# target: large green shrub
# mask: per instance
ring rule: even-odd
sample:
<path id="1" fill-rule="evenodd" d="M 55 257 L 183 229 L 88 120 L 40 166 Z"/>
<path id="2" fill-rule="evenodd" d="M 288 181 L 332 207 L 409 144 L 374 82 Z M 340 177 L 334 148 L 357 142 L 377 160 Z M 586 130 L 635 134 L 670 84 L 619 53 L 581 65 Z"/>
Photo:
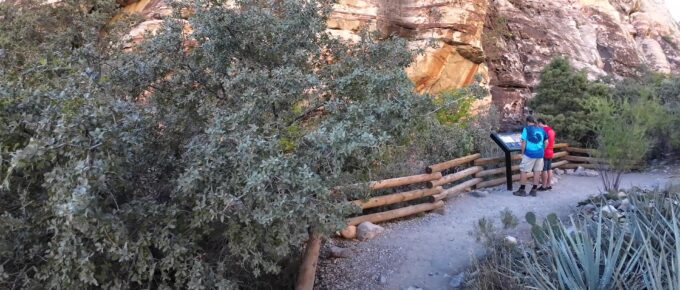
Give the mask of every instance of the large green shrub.
<path id="1" fill-rule="evenodd" d="M 651 143 L 650 153 L 652 157 L 662 157 L 666 153 L 677 152 L 680 148 L 680 134 L 677 128 L 680 121 L 680 76 L 676 75 L 666 75 L 647 71 L 643 71 L 639 77 L 631 78 L 627 78 L 613 83 L 614 87 L 612 94 L 613 99 L 619 102 L 629 102 L 633 104 L 654 102 L 662 107 L 662 111 L 657 112 L 656 121 L 651 126 L 648 136 Z"/>
<path id="2" fill-rule="evenodd" d="M 641 99 L 634 102 L 627 100 L 621 100 L 606 98 L 593 98 L 586 102 L 591 109 L 592 127 L 597 134 L 597 148 L 594 155 L 602 161 L 600 172 L 605 191 L 618 191 L 622 174 L 629 171 L 642 163 L 653 144 L 652 140 L 663 117 L 663 108 L 653 99 Z"/>
<path id="3" fill-rule="evenodd" d="M 608 94 L 608 90 L 606 86 L 589 81 L 585 72 L 575 70 L 566 58 L 559 57 L 552 60 L 541 72 L 540 82 L 536 89 L 536 95 L 528 103 L 529 107 L 548 120 L 549 124 L 558 132 L 558 138 L 563 141 L 581 145 L 591 145 L 594 141 L 594 133 L 590 125 L 591 121 L 588 115 L 588 109 L 583 102 L 593 96 L 604 96 Z"/>
<path id="4" fill-rule="evenodd" d="M 186 36 L 184 20 L 167 19 L 157 34 L 127 54 L 118 53 L 115 29 L 104 30 L 116 7 L 113 1 L 69 0 L 54 6 L 23 2 L 21 7 L 0 2 L 0 70 L 1 172 L 3 179 L 0 195 L 0 288 L 204 288 L 213 289 L 285 287 L 290 269 L 309 230 L 329 233 L 341 227 L 350 208 L 330 189 L 340 184 L 367 179 L 380 150 L 406 137 L 416 119 L 435 109 L 428 98 L 415 94 L 403 70 L 412 60 L 403 40 L 389 38 L 378 42 L 366 33 L 360 42 L 350 45 L 335 40 L 324 31 L 329 2 L 239 0 L 231 5 L 218 1 L 200 1 L 189 4 L 195 13 L 187 20 L 194 32 Z M 22 38 L 28 30 L 34 37 Z"/>

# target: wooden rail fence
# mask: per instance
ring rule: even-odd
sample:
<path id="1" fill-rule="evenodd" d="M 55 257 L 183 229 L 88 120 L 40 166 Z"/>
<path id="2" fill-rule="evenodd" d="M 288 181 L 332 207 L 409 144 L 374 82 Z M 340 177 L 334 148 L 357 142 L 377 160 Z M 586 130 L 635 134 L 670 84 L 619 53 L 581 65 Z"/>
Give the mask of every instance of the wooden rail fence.
<path id="1" fill-rule="evenodd" d="M 338 234 L 349 239 L 355 238 L 357 224 L 367 221 L 377 223 L 397 219 L 440 208 L 444 206 L 444 200 L 458 195 L 468 190 L 497 186 L 506 182 L 504 162 L 505 157 L 483 157 L 478 153 L 470 155 L 427 166 L 424 174 L 373 181 L 366 184 L 370 190 L 374 190 L 418 185 L 422 188 L 363 199 L 350 201 L 356 206 L 364 210 L 413 200 L 422 199 L 422 203 L 389 210 L 352 217 L 347 220 L 347 227 Z M 580 166 L 586 168 L 597 168 L 599 160 L 592 157 L 593 149 L 571 147 L 566 143 L 559 143 L 554 145 L 555 152 L 553 160 L 552 168 L 576 168 Z M 312 289 L 319 250 L 320 238 L 317 234 L 310 234 L 298 277 L 297 289 Z M 511 160 L 515 163 L 523 157 L 519 154 L 511 154 Z M 459 168 L 456 172 L 443 175 L 444 170 Z M 512 172 L 519 172 L 519 164 L 511 166 Z M 512 179 L 519 180 L 519 174 L 513 174 Z M 354 184 L 353 186 L 361 186 L 361 184 Z M 534 174 L 530 173 L 529 178 Z"/>

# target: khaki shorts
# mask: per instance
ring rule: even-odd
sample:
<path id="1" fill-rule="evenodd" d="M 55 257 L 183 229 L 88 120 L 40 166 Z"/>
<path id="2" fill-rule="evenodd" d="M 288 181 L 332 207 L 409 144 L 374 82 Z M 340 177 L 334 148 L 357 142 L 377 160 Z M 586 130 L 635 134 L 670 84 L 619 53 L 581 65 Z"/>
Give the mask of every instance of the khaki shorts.
<path id="1" fill-rule="evenodd" d="M 543 169 L 543 158 L 530 158 L 525 155 L 521 157 L 523 158 L 522 159 L 519 167 L 521 172 L 526 172 L 524 173 L 533 172 L 541 172 Z"/>

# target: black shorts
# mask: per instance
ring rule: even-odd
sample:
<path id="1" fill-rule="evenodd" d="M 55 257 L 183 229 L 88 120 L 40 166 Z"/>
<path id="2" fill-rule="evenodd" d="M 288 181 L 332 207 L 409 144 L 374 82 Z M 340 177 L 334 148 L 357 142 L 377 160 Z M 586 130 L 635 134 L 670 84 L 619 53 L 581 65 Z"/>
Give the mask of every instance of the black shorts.
<path id="1" fill-rule="evenodd" d="M 543 167 L 543 171 L 549 171 L 551 169 L 552 159 L 553 158 L 544 158 Z"/>

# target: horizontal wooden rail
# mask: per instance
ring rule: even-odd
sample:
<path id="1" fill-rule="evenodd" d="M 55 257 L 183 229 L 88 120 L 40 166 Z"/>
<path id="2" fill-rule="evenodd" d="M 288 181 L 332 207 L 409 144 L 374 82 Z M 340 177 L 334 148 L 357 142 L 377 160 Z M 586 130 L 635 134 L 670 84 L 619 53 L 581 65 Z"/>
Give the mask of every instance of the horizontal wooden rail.
<path id="1" fill-rule="evenodd" d="M 455 167 L 472 161 L 481 157 L 481 154 L 477 153 L 475 154 L 469 155 L 464 157 L 458 158 L 448 161 L 436 164 L 426 167 L 426 173 L 440 172 L 446 169 Z"/>
<path id="2" fill-rule="evenodd" d="M 434 203 L 426 203 L 410 206 L 388 211 L 355 217 L 348 220 L 348 226 L 352 226 L 357 225 L 363 222 L 368 221 L 372 223 L 377 223 L 407 216 L 422 212 L 433 210 L 441 207 L 444 205 L 443 201 L 439 201 Z"/>
<path id="3" fill-rule="evenodd" d="M 444 191 L 442 187 L 438 187 L 425 189 L 420 189 L 409 191 L 380 196 L 370 198 L 367 200 L 356 200 L 352 202 L 363 209 L 371 208 L 386 205 L 392 204 L 400 202 L 412 200 L 423 197 L 438 194 Z"/>
<path id="4" fill-rule="evenodd" d="M 576 156 L 568 155 L 570 156 L 565 156 L 564 159 L 569 161 L 576 162 L 584 162 L 591 163 L 595 164 L 600 162 L 602 160 L 596 159 L 598 158 L 588 157 Z"/>
<path id="5" fill-rule="evenodd" d="M 507 171 L 505 167 L 499 167 L 501 168 L 490 169 L 481 171 L 475 174 L 475 177 L 482 177 L 499 174 L 503 174 Z M 512 171 L 518 171 L 519 169 L 519 165 L 513 165 L 511 168 Z"/>
<path id="6" fill-rule="evenodd" d="M 553 145 L 553 148 L 556 149 L 565 148 L 569 147 L 569 144 L 567 143 L 557 143 Z"/>
<path id="7" fill-rule="evenodd" d="M 569 153 L 565 151 L 561 151 L 563 152 L 558 152 L 554 153 L 553 157 L 551 158 L 555 159 L 564 157 L 569 155 Z"/>
<path id="8" fill-rule="evenodd" d="M 440 172 L 436 172 L 431 174 L 423 174 L 389 179 L 377 181 L 373 181 L 369 183 L 369 188 L 373 190 L 388 188 L 406 185 L 418 183 L 425 182 L 442 178 L 442 174 Z"/>
<path id="9" fill-rule="evenodd" d="M 569 163 L 570 162 L 566 160 L 562 160 L 562 161 L 552 163 L 551 166 L 551 170 L 552 168 L 556 168 L 562 166 L 563 166 Z"/>
<path id="10" fill-rule="evenodd" d="M 481 182 L 477 184 L 477 188 L 482 188 L 496 186 L 504 183 L 507 181 L 506 176 L 498 178 L 489 180 Z M 520 174 L 516 174 L 512 176 L 512 181 L 516 181 L 520 179 Z M 529 172 L 531 173 L 527 173 L 527 177 L 533 177 L 533 172 Z"/>
<path id="11" fill-rule="evenodd" d="M 479 172 L 483 170 L 483 167 L 479 166 L 474 166 L 452 174 L 446 175 L 439 179 L 427 182 L 427 188 L 431 188 L 439 186 L 457 181 L 474 174 Z"/>
<path id="12" fill-rule="evenodd" d="M 314 234 L 310 234 L 300 266 L 296 283 L 295 288 L 297 290 L 312 290 L 314 285 L 316 271 L 317 267 L 321 244 L 321 236 L 315 233 Z"/>
<path id="13" fill-rule="evenodd" d="M 481 158 L 474 160 L 474 165 L 480 165 L 493 164 L 503 162 L 505 161 L 505 157 L 489 157 L 487 158 Z M 522 155 L 520 154 L 512 154 L 511 156 L 511 160 L 520 160 L 522 159 Z"/>
<path id="14" fill-rule="evenodd" d="M 457 185 L 453 187 L 447 189 L 443 192 L 439 194 L 435 195 L 432 196 L 433 201 L 439 201 L 443 199 L 446 199 L 456 194 L 458 194 L 462 192 L 466 189 L 476 185 L 483 181 L 483 179 L 479 178 L 474 178 Z"/>
<path id="15" fill-rule="evenodd" d="M 592 155 L 595 153 L 595 149 L 580 148 L 572 147 L 568 147 L 564 149 L 569 152 L 587 154 Z"/>

